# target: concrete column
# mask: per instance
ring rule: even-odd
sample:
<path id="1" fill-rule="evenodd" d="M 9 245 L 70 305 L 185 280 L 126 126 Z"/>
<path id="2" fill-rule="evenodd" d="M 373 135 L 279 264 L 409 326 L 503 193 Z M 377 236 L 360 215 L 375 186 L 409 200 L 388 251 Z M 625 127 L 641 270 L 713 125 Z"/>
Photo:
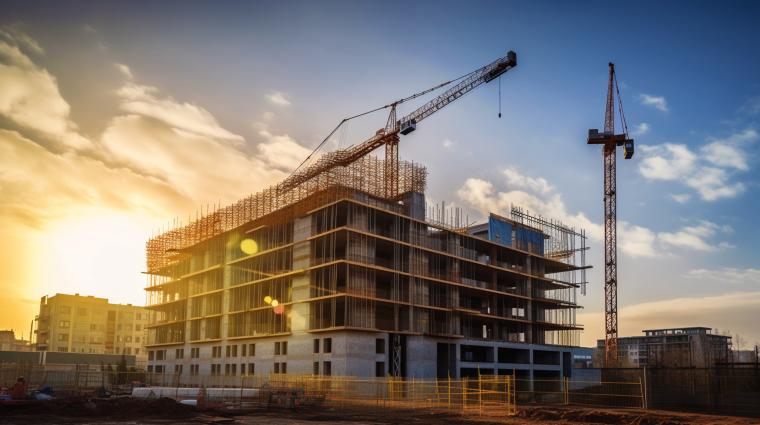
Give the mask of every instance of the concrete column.
<path id="1" fill-rule="evenodd" d="M 294 224 L 294 241 L 292 267 L 294 271 L 308 268 L 310 266 L 311 252 L 310 253 L 311 242 L 305 239 L 311 236 L 311 215 L 303 217 L 297 218 Z M 309 323 L 310 307 L 308 303 L 297 303 L 292 305 L 291 310 L 291 321 L 290 326 L 293 333 L 303 333 L 309 328 Z M 293 302 L 310 298 L 310 276 L 307 272 L 293 277 L 292 282 L 292 300 Z"/>
<path id="2" fill-rule="evenodd" d="M 532 296 L 533 298 L 532 287 L 532 278 L 528 277 L 526 281 L 526 287 L 527 295 L 532 298 L 526 303 L 526 317 L 533 323 L 535 319 L 533 315 L 533 303 Z M 532 329 L 532 325 L 528 325 L 525 338 L 525 342 L 530 343 L 534 343 Z M 526 264 L 526 269 L 530 275 L 531 273 L 531 257 L 527 255 Z M 532 357 L 532 351 L 531 354 Z M 532 358 L 531 361 L 532 364 Z"/>

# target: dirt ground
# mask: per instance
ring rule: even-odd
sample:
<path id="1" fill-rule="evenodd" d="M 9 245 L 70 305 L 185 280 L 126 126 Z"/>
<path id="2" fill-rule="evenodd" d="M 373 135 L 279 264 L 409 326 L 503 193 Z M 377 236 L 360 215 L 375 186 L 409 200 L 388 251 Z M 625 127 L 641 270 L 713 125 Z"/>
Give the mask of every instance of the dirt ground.
<path id="1" fill-rule="evenodd" d="M 391 409 L 363 408 L 333 408 L 325 407 L 294 410 L 264 409 L 232 415 L 228 412 L 208 411 L 199 413 L 190 407 L 180 405 L 169 399 L 149 400 L 117 399 L 105 401 L 82 400 L 49 403 L 32 407 L 24 406 L 0 406 L 0 424 L 76 424 L 80 425 L 171 424 L 312 425 L 316 424 L 367 425 L 373 424 L 406 425 L 424 424 L 439 425 L 469 424 L 476 425 L 549 424 L 634 424 L 638 425 L 719 424 L 760 424 L 760 419 L 707 415 L 665 411 L 629 409 L 604 409 L 568 406 L 534 406 L 520 408 L 517 417 L 499 417 L 455 414 Z"/>

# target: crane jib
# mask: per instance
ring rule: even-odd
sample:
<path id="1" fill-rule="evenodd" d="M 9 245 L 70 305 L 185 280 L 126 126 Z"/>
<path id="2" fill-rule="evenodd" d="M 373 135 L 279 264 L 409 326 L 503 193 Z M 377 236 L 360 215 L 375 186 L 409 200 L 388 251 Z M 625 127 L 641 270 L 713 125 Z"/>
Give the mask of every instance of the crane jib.
<path id="1" fill-rule="evenodd" d="M 500 58 L 493 62 L 473 72 L 465 79 L 436 98 L 423 105 L 397 122 L 401 135 L 406 135 L 415 130 L 418 123 L 424 119 L 471 91 L 481 84 L 489 82 L 503 74 L 517 65 L 516 53 L 510 50 L 505 57 Z"/>

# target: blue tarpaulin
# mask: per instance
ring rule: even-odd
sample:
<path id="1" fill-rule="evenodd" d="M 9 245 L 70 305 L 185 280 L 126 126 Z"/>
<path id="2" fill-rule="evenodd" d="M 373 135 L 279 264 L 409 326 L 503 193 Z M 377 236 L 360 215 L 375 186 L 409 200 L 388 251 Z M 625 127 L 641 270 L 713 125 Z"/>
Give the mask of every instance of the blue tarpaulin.
<path id="1" fill-rule="evenodd" d="M 520 249 L 530 249 L 532 253 L 543 254 L 544 250 L 544 235 L 540 232 L 532 229 L 521 227 L 517 227 L 516 232 L 516 239 L 519 241 Z"/>
<path id="2" fill-rule="evenodd" d="M 493 216 L 489 216 L 488 235 L 488 239 L 497 243 L 508 246 L 512 246 L 512 223 L 501 220 Z"/>

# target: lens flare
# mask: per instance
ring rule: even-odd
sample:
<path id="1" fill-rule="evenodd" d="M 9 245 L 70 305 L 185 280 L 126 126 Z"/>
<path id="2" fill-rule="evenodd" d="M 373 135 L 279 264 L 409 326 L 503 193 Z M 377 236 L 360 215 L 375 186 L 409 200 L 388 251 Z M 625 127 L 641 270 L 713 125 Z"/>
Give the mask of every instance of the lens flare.
<path id="1" fill-rule="evenodd" d="M 284 313 L 284 306 L 280 305 L 274 307 L 273 312 L 278 315 L 280 315 Z"/>
<path id="2" fill-rule="evenodd" d="M 265 296 L 264 298 L 264 302 L 267 304 L 272 304 L 273 300 L 271 296 Z"/>
<path id="3" fill-rule="evenodd" d="M 240 244 L 240 248 L 244 253 L 248 255 L 252 255 L 258 252 L 258 246 L 256 242 L 252 239 L 244 239 Z"/>
<path id="4" fill-rule="evenodd" d="M 279 303 L 279 301 L 275 299 L 274 298 L 271 302 L 271 306 L 274 307 L 278 307 Z"/>

